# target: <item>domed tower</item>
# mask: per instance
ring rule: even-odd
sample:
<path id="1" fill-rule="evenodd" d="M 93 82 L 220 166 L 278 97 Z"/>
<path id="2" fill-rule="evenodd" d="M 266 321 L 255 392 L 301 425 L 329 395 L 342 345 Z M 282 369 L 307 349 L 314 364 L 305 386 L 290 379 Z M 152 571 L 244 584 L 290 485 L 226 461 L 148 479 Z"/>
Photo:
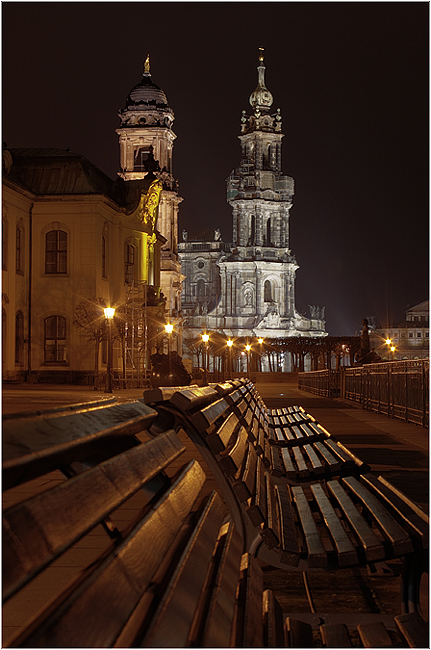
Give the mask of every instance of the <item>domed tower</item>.
<path id="1" fill-rule="evenodd" d="M 151 74 L 149 56 L 147 56 L 141 81 L 131 90 L 127 98 L 125 107 L 119 111 L 121 125 L 116 131 L 119 137 L 120 155 L 120 176 L 126 181 L 142 180 L 147 174 L 145 167 L 146 160 L 153 155 L 155 160 L 159 162 L 159 170 L 154 173 L 163 182 L 163 188 L 160 196 L 157 228 L 166 240 L 161 252 L 161 289 L 167 300 L 166 309 L 173 323 L 177 317 L 178 332 L 179 320 L 182 274 L 177 251 L 178 237 L 178 205 L 183 200 L 178 194 L 178 184 L 172 173 L 172 161 L 173 143 L 176 137 L 172 129 L 174 114 L 168 103 L 166 95 L 162 89 L 153 82 Z"/>

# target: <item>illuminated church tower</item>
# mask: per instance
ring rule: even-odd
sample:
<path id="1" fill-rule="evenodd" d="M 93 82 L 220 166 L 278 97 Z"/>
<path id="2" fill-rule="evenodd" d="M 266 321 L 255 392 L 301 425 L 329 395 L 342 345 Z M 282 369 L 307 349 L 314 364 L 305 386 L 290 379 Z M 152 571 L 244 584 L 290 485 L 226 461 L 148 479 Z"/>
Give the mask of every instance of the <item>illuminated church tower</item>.
<path id="1" fill-rule="evenodd" d="M 260 48 L 258 67 L 258 85 L 250 97 L 251 112 L 242 111 L 240 140 L 241 146 L 240 166 L 232 172 L 227 181 L 227 200 L 232 209 L 232 243 L 223 243 L 219 229 L 214 232 L 213 241 L 199 242 L 190 240 L 185 232 L 179 248 L 183 274 L 187 277 L 183 286 L 182 303 L 186 321 L 185 337 L 195 338 L 204 330 L 218 330 L 228 336 L 273 338 L 326 336 L 323 308 L 311 307 L 310 319 L 298 313 L 295 307 L 295 276 L 298 265 L 289 247 L 289 215 L 294 193 L 294 180 L 282 172 L 282 118 L 280 110 L 272 111 L 273 98 L 265 83 L 265 70 L 263 52 Z"/>
<path id="2" fill-rule="evenodd" d="M 158 211 L 157 228 L 166 240 L 161 253 L 161 289 L 167 300 L 166 305 L 166 313 L 174 324 L 176 334 L 182 325 L 179 318 L 182 275 L 177 249 L 178 237 L 178 205 L 183 200 L 178 194 L 178 184 L 172 173 L 172 163 L 173 143 L 176 137 L 172 129 L 174 114 L 169 105 L 165 92 L 153 82 L 150 72 L 149 56 L 146 58 L 142 80 L 131 90 L 127 98 L 125 107 L 118 113 L 122 124 L 116 131 L 119 137 L 120 155 L 120 176 L 126 181 L 132 183 L 145 177 L 149 168 L 148 161 L 157 178 L 163 182 Z M 179 341 L 179 351 L 181 348 L 181 341 Z"/>

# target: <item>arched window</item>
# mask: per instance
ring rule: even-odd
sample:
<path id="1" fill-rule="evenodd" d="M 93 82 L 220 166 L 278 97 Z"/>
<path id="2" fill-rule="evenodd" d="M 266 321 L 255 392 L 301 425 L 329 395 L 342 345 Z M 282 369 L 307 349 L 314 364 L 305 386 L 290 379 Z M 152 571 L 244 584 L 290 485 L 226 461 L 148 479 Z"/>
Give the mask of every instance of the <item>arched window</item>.
<path id="1" fill-rule="evenodd" d="M 24 318 L 22 312 L 18 311 L 15 318 L 15 363 L 19 364 L 23 363 L 24 354 Z"/>
<path id="2" fill-rule="evenodd" d="M 23 273 L 24 253 L 24 232 L 22 226 L 17 226 L 16 229 L 16 273 Z"/>
<path id="3" fill-rule="evenodd" d="M 265 280 L 264 285 L 264 302 L 273 302 L 272 293 L 272 286 L 270 280 Z"/>
<path id="4" fill-rule="evenodd" d="M 47 317 L 44 322 L 44 361 L 47 363 L 64 363 L 66 360 L 66 320 L 64 317 L 57 315 L 52 315 L 54 316 Z"/>
<path id="5" fill-rule="evenodd" d="M 46 233 L 45 240 L 45 273 L 50 274 L 63 274 L 67 273 L 67 232 L 60 230 L 53 230 Z"/>
<path id="6" fill-rule="evenodd" d="M 135 276 L 135 264 L 136 250 L 134 246 L 129 243 L 125 243 L 125 283 L 130 284 L 134 282 Z"/>

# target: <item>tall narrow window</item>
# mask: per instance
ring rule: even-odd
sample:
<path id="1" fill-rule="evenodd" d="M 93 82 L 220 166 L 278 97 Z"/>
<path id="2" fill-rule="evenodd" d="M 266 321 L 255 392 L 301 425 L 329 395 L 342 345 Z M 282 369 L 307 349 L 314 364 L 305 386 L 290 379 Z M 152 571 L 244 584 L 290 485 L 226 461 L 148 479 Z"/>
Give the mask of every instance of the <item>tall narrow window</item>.
<path id="1" fill-rule="evenodd" d="M 272 296 L 272 290 L 271 283 L 269 280 L 265 280 L 264 285 L 264 302 L 271 302 L 273 301 Z"/>
<path id="2" fill-rule="evenodd" d="M 133 245 L 126 243 L 125 246 L 125 284 L 131 284 L 135 277 L 135 248 Z"/>
<path id="3" fill-rule="evenodd" d="M 23 231 L 21 227 L 17 225 L 16 230 L 16 273 L 23 273 Z"/>
<path id="4" fill-rule="evenodd" d="M 15 322 L 15 363 L 19 364 L 23 362 L 24 354 L 24 318 L 22 312 L 18 311 L 16 315 Z"/>
<path id="5" fill-rule="evenodd" d="M 63 317 L 56 314 L 45 319 L 44 324 L 44 361 L 48 363 L 61 363 L 66 361 L 66 319 Z"/>
<path id="6" fill-rule="evenodd" d="M 267 238 L 266 244 L 267 246 L 271 246 L 272 242 L 271 237 L 272 236 L 271 229 L 271 220 L 272 219 L 268 218 L 267 223 L 267 235 L 266 240 Z"/>
<path id="7" fill-rule="evenodd" d="M 45 273 L 54 273 L 58 274 L 63 273 L 67 273 L 67 233 L 61 230 L 53 230 L 46 233 L 45 262 Z"/>
<path id="8" fill-rule="evenodd" d="M 102 277 L 105 278 L 107 277 L 106 253 L 106 237 L 102 235 Z"/>

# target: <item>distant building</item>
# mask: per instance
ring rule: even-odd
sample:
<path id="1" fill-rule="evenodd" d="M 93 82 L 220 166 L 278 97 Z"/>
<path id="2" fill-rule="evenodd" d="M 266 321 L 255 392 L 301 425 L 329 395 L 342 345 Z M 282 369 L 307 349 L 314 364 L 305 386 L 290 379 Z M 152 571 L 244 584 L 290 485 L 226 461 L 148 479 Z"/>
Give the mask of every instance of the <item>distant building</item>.
<path id="1" fill-rule="evenodd" d="M 258 68 L 258 86 L 250 96 L 251 114 L 242 113 L 240 138 L 242 156 L 239 167 L 231 173 L 227 181 L 227 200 L 232 209 L 233 243 L 223 243 L 219 229 L 192 240 L 184 230 L 179 249 L 182 271 L 185 277 L 182 296 L 182 305 L 185 321 L 184 338 L 195 339 L 204 331 L 218 331 L 232 337 L 254 337 L 271 338 L 299 336 L 304 337 L 326 337 L 324 314 L 324 308 L 312 307 L 309 319 L 298 313 L 295 307 L 295 276 L 298 265 L 289 245 L 289 215 L 294 193 L 294 180 L 282 172 L 281 148 L 283 135 L 280 109 L 271 114 L 273 98 L 265 83 L 265 68 L 261 52 Z"/>
<path id="2" fill-rule="evenodd" d="M 383 360 L 401 360 L 429 358 L 429 300 L 426 300 L 406 310 L 405 315 L 405 320 L 386 328 L 379 328 L 371 331 L 370 341 L 371 345 Z M 391 352 L 390 347 L 395 347 L 395 351 Z M 387 344 L 385 340 L 390 340 L 392 344 Z"/>
<path id="3" fill-rule="evenodd" d="M 108 306 L 123 308 L 124 340 L 114 344 L 113 368 L 121 375 L 124 368 L 132 376 L 148 367 L 148 356 L 154 349 L 155 340 L 146 338 L 143 328 L 150 313 L 162 323 L 164 306 L 160 291 L 160 251 L 166 241 L 156 229 L 157 203 L 150 210 L 147 200 L 154 190 L 157 197 L 157 179 L 149 174 L 130 195 L 125 182 L 113 181 L 82 156 L 69 150 L 47 149 L 7 149 L 3 152 L 2 239 L 2 374 L 3 380 L 18 380 L 85 383 L 92 374 L 106 370 L 106 343 L 96 347 L 73 324 L 76 307 L 84 300 L 102 299 Z M 132 289 L 137 286 L 147 286 L 145 296 L 135 296 Z"/>

